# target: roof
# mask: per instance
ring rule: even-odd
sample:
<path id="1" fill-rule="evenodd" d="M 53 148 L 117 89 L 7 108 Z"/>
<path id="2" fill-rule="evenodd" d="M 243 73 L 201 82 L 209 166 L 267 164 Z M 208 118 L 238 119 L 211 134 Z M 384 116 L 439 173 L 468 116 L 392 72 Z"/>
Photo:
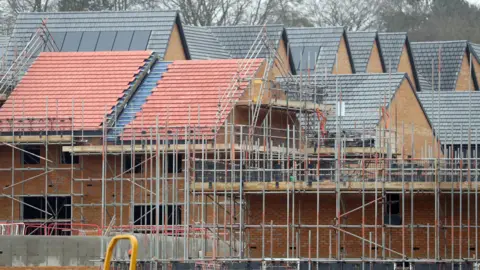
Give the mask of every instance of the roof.
<path id="1" fill-rule="evenodd" d="M 0 57 L 3 56 L 6 51 L 7 45 L 8 47 L 9 37 L 4 35 L 0 35 Z"/>
<path id="2" fill-rule="evenodd" d="M 114 130 L 110 132 L 110 138 L 115 138 L 124 131 L 122 129 L 134 119 L 136 114 L 140 111 L 147 98 L 152 94 L 153 89 L 157 86 L 157 82 L 162 78 L 164 72 L 166 72 L 168 66 L 171 62 L 156 61 L 151 67 L 148 73 L 143 79 L 141 83 L 126 104 L 122 111 L 118 116 L 116 120 Z"/>
<path id="3" fill-rule="evenodd" d="M 369 61 L 373 48 L 374 44 L 377 39 L 377 31 L 359 31 L 357 32 L 347 32 L 347 36 L 350 48 L 351 56 L 352 56 L 355 73 L 366 73 Z"/>
<path id="4" fill-rule="evenodd" d="M 432 67 L 434 71 L 433 82 L 436 91 L 438 88 L 438 73 L 439 67 L 438 63 L 440 51 L 441 64 L 440 66 L 441 72 L 441 91 L 455 91 L 458 77 L 461 70 L 462 63 L 467 47 L 467 41 L 437 41 L 433 42 L 412 42 L 411 47 L 414 60 L 420 83 L 420 91 L 431 90 L 432 84 Z M 428 84 L 424 83 L 428 80 Z"/>
<path id="5" fill-rule="evenodd" d="M 407 32 L 398 32 L 396 33 L 379 33 L 378 36 L 380 45 L 382 52 L 382 57 L 385 62 L 386 70 L 389 72 L 397 72 L 404 46 L 407 41 Z"/>
<path id="6" fill-rule="evenodd" d="M 280 40 L 282 39 L 284 29 L 283 25 L 268 25 L 264 26 L 252 25 L 238 25 L 234 26 L 218 26 L 208 27 L 223 46 L 230 54 L 232 58 L 241 59 L 245 58 L 250 50 L 256 39 L 261 31 L 265 32 L 268 39 L 275 48 L 278 48 Z M 262 42 L 262 46 L 256 58 L 266 58 L 268 52 Z"/>
<path id="7" fill-rule="evenodd" d="M 103 11 L 101 12 L 38 12 L 20 13 L 17 17 L 15 27 L 11 39 L 11 46 L 8 50 L 11 58 L 16 50 L 21 50 L 29 40 L 31 36 L 41 24 L 43 19 L 47 19 L 46 25 L 58 45 L 68 44 L 65 49 L 60 48 L 61 51 L 80 51 L 143 50 L 148 49 L 156 52 L 163 59 L 169 41 L 171 32 L 176 21 L 179 25 L 181 32 L 182 30 L 178 13 L 173 11 L 119 11 L 113 12 Z M 114 39 L 118 44 L 113 45 Z"/>
<path id="8" fill-rule="evenodd" d="M 186 40 L 192 61 L 193 60 L 223 59 L 227 59 L 231 58 L 230 53 L 221 45 L 219 41 L 213 34 L 209 28 L 201 26 L 184 26 L 184 32 Z"/>
<path id="9" fill-rule="evenodd" d="M 371 130 L 376 128 L 380 120 L 380 114 L 379 110 L 381 106 L 386 105 L 388 106 L 391 100 L 405 78 L 407 78 L 405 73 L 392 73 L 391 75 L 384 73 L 364 73 L 360 74 L 352 74 L 330 75 L 325 79 L 320 76 L 314 79 L 310 83 L 319 85 L 313 89 L 323 89 L 325 96 L 322 104 L 336 106 L 337 100 L 336 86 L 338 81 L 338 98 L 345 102 L 345 115 L 341 119 L 341 126 L 342 130 L 364 129 Z M 328 116 L 326 127 L 328 131 L 334 132 L 336 127 L 335 113 Z M 304 86 L 304 90 L 309 89 Z M 307 83 L 304 80 L 303 84 Z"/>
<path id="10" fill-rule="evenodd" d="M 471 50 L 470 50 L 479 63 L 480 63 L 480 44 L 477 44 L 470 42 L 469 43 Z"/>
<path id="11" fill-rule="evenodd" d="M 125 134 L 134 132 L 138 134 L 156 127 L 157 117 L 160 128 L 167 128 L 171 131 L 177 130 L 182 138 L 187 126 L 194 129 L 210 138 L 213 134 L 217 123 L 223 124 L 231 109 L 233 104 L 242 96 L 249 84 L 246 80 L 237 81 L 232 85 L 234 78 L 253 77 L 264 60 L 260 59 L 248 60 L 226 59 L 224 60 L 190 60 L 175 61 L 170 64 L 150 96 L 147 99 L 133 121 L 126 126 Z M 239 65 L 252 65 L 247 71 L 239 73 Z M 220 104 L 220 99 L 227 94 L 231 95 L 231 99 L 225 100 Z M 219 104 L 224 112 L 218 121 Z M 227 90 L 238 89 L 232 92 Z"/>
<path id="12" fill-rule="evenodd" d="M 101 127 L 105 114 L 110 114 L 119 101 L 129 89 L 131 83 L 152 53 L 148 51 L 137 51 L 135 52 L 77 52 L 73 53 L 57 52 L 44 52 L 40 54 L 0 110 L 0 127 L 10 129 L 11 120 L 15 118 L 14 127 L 16 131 L 22 126 L 26 129 L 32 131 L 45 130 L 47 116 L 51 124 L 51 129 L 57 129 L 72 130 L 72 117 L 74 121 L 73 126 L 74 130 L 82 129 L 87 130 L 97 130 Z"/>
<path id="13" fill-rule="evenodd" d="M 468 144 L 469 132 L 471 128 L 471 144 L 478 143 L 476 132 L 480 131 L 480 107 L 476 105 L 480 103 L 480 92 L 465 91 L 439 92 L 426 91 L 418 93 L 423 106 L 434 127 L 436 133 L 440 139 L 442 144 Z"/>
<path id="14" fill-rule="evenodd" d="M 378 125 L 380 118 L 379 108 L 384 105 L 388 106 L 391 100 L 405 78 L 405 73 L 395 73 L 390 76 L 387 74 L 357 74 L 329 76 L 326 81 L 327 89 L 327 96 L 325 100 L 325 104 L 336 105 L 335 86 L 338 77 L 338 86 L 341 93 L 341 97 L 345 104 L 346 116 L 341 118 L 342 129 L 352 129 L 360 127 L 364 127 L 367 129 L 373 129 Z M 335 117 L 327 119 L 327 129 L 331 129 L 335 128 Z"/>
<path id="15" fill-rule="evenodd" d="M 297 65 L 306 53 L 307 58 L 313 59 L 316 55 L 316 69 L 318 73 L 331 73 L 334 67 L 337 53 L 339 48 L 341 39 L 344 34 L 344 30 L 343 27 L 310 27 L 306 28 L 300 27 L 295 27 L 291 28 L 287 28 L 286 30 L 292 57 L 294 60 L 298 75 L 302 69 Z M 307 62 L 304 59 L 303 62 Z"/>

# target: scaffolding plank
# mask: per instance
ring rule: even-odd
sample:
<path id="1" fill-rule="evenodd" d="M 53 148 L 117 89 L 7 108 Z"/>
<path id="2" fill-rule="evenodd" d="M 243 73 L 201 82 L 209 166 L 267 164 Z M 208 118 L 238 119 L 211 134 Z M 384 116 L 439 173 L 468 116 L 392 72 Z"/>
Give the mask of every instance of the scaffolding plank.
<path id="1" fill-rule="evenodd" d="M 5 143 L 43 143 L 47 141 L 47 139 L 49 143 L 71 143 L 72 139 L 72 136 L 68 135 L 53 135 L 43 136 L 37 135 L 33 135 L 31 136 L 0 136 L 0 142 Z"/>
<path id="2" fill-rule="evenodd" d="M 294 182 L 287 182 L 286 180 L 282 182 L 243 182 L 243 189 L 245 192 L 252 191 L 256 192 L 269 191 L 277 191 L 296 190 L 297 192 L 306 191 L 336 191 L 336 183 L 332 181 L 313 182 L 310 184 L 307 182 L 300 181 Z M 339 183 L 339 187 L 341 191 L 351 191 L 360 190 L 373 191 L 377 189 L 377 192 L 381 192 L 380 185 L 384 185 L 384 189 L 387 191 L 399 191 L 411 189 L 425 191 L 435 191 L 435 182 L 420 182 L 406 183 L 402 184 L 402 182 L 376 182 L 355 182 L 348 181 Z M 240 191 L 240 183 L 213 183 L 209 182 L 201 183 L 191 182 L 190 184 L 191 190 L 209 192 L 215 191 L 218 192 L 223 190 L 234 191 Z M 439 184 L 439 189 L 444 191 L 459 190 L 465 190 L 474 188 L 479 183 L 471 183 L 470 188 L 468 182 L 458 183 L 444 182 Z"/>

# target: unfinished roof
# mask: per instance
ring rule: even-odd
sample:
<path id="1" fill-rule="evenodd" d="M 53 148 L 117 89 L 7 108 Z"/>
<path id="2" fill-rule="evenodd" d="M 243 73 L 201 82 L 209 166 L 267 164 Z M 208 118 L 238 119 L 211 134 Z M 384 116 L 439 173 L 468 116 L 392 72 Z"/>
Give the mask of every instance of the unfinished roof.
<path id="1" fill-rule="evenodd" d="M 305 71 L 307 68 L 314 69 L 316 63 L 316 69 L 318 73 L 331 73 L 334 67 L 337 53 L 339 48 L 341 39 L 344 33 L 343 27 L 313 27 L 303 28 L 295 27 L 286 29 L 292 57 L 298 74 L 302 71 Z M 308 62 L 313 60 L 313 64 Z"/>
<path id="2" fill-rule="evenodd" d="M 158 81 L 162 78 L 163 73 L 167 71 L 167 67 L 171 62 L 156 61 L 150 68 L 149 71 L 142 80 L 141 83 L 125 105 L 123 109 L 116 119 L 115 126 L 114 130 L 110 132 L 110 138 L 114 139 L 123 132 L 124 127 L 128 124 L 134 119 L 136 114 L 140 111 L 147 98 L 151 95 L 153 90 L 157 85 Z"/>
<path id="3" fill-rule="evenodd" d="M 420 86 L 420 90 L 425 91 L 432 90 L 432 70 L 433 72 L 433 78 L 434 90 L 438 90 L 438 70 L 441 69 L 440 90 L 443 91 L 455 91 L 458 78 L 461 69 L 463 58 L 466 52 L 467 46 L 467 41 L 436 41 L 432 42 L 411 42 L 412 53 L 419 78 Z M 439 57 L 441 60 L 441 66 L 438 65 Z M 425 83 L 427 80 L 429 83 Z"/>
<path id="4" fill-rule="evenodd" d="M 157 119 L 160 127 L 179 131 L 179 136 L 184 136 L 184 128 L 188 126 L 209 137 L 213 135 L 216 123 L 222 125 L 231 110 L 233 104 L 242 96 L 249 83 L 246 79 L 238 81 L 233 78 L 250 78 L 254 76 L 264 59 L 254 59 L 249 61 L 250 68 L 239 73 L 239 66 L 247 64 L 247 60 L 227 59 L 225 60 L 203 60 L 175 61 L 170 64 L 150 96 L 147 99 L 133 121 L 126 126 L 125 134 L 133 131 L 137 134 L 155 127 Z M 218 120 L 219 104 L 223 112 Z M 221 99 L 227 96 L 232 96 L 228 99 Z"/>
<path id="5" fill-rule="evenodd" d="M 350 48 L 351 56 L 352 56 L 355 73 L 366 73 L 369 61 L 377 35 L 377 31 L 359 31 L 357 32 L 347 32 L 347 35 Z"/>
<path id="6" fill-rule="evenodd" d="M 187 43 L 190 54 L 192 60 L 224 59 L 229 59 L 231 57 L 228 51 L 221 45 L 219 41 L 213 34 L 209 28 L 201 26 L 185 26 L 184 29 L 185 38 Z"/>
<path id="7" fill-rule="evenodd" d="M 274 48 L 278 48 L 284 29 L 283 25 L 251 26 L 253 25 L 239 25 L 235 26 L 220 26 L 208 27 L 211 31 L 233 58 L 242 59 L 246 57 L 250 49 L 254 43 L 259 33 L 263 31 L 262 35 L 266 35 L 269 41 Z M 267 58 L 268 51 L 265 47 L 264 43 L 261 43 L 260 51 L 256 58 Z"/>
<path id="8" fill-rule="evenodd" d="M 404 47 L 407 41 L 407 32 L 398 32 L 396 33 L 379 33 L 378 36 L 383 58 L 385 65 L 387 71 L 397 72 L 403 50 Z"/>
<path id="9" fill-rule="evenodd" d="M 151 50 L 157 52 L 160 57 L 164 57 L 175 21 L 180 25 L 179 30 L 182 31 L 178 12 L 164 11 L 130 11 L 128 12 L 71 12 L 39 13 L 33 12 L 18 14 L 9 49 L 10 58 L 16 50 L 22 50 L 32 35 L 41 24 L 43 19 L 46 19 L 46 26 L 51 33 L 60 51 L 108 51 Z"/>
<path id="10" fill-rule="evenodd" d="M 480 141 L 474 141 L 477 136 L 476 132 L 480 132 L 480 107 L 477 105 L 480 104 L 480 92 L 472 91 L 465 92 L 461 91 L 445 92 L 439 92 L 425 91 L 418 94 L 425 110 L 433 125 L 435 132 L 439 137 L 442 144 L 467 144 L 469 136 L 469 129 L 471 129 L 471 143 L 474 144 L 480 143 Z"/>
<path id="11" fill-rule="evenodd" d="M 98 130 L 101 126 L 105 115 L 111 113 L 113 109 L 124 96 L 125 92 L 129 90 L 130 84 L 151 55 L 150 51 L 137 51 L 135 52 L 84 52 L 66 53 L 62 52 L 50 53 L 41 53 L 17 86 L 0 110 L 0 126 L 4 131 L 13 129 L 18 131 L 22 125 L 23 130 L 36 131 L 48 129 L 56 130 L 60 129 L 71 130 L 72 126 L 71 118 L 74 118 L 73 129 Z M 45 122 L 48 117 L 51 127 Z"/>

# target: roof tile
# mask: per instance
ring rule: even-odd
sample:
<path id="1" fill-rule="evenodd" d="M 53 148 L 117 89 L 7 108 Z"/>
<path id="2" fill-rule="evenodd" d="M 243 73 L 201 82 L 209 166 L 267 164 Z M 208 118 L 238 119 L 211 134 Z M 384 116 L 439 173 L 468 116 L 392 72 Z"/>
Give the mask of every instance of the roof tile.
<path id="1" fill-rule="evenodd" d="M 223 45 L 222 46 L 217 38 L 216 38 L 208 27 L 198 26 L 185 26 L 184 31 L 191 59 L 194 60 L 222 59 L 227 59 L 231 58 L 230 54 Z"/>
<path id="2" fill-rule="evenodd" d="M 223 123 L 233 106 L 224 103 L 225 112 L 217 119 L 220 97 L 226 93 L 236 76 L 245 77 L 252 77 L 260 66 L 264 59 L 243 60 L 231 59 L 225 60 L 204 60 L 174 61 L 163 74 L 162 79 L 158 81 L 157 86 L 136 115 L 135 119 L 126 126 L 125 131 L 127 137 L 133 136 L 132 132 L 138 134 L 151 128 L 155 128 L 157 119 L 160 127 L 169 127 L 169 129 L 179 131 L 181 137 L 184 133 L 180 130 L 188 126 L 196 129 L 207 136 L 211 136 L 216 123 Z M 238 81 L 238 87 L 236 91 L 230 92 L 232 96 L 231 100 L 235 102 L 242 96 L 248 85 L 245 81 Z M 239 74 L 239 67 L 248 61 L 252 61 L 252 67 L 247 71 Z"/>
<path id="3" fill-rule="evenodd" d="M 9 130 L 13 127 L 4 123 L 15 118 L 15 130 L 24 130 L 37 131 L 45 127 L 37 125 L 48 117 L 52 125 L 62 125 L 52 127 L 52 129 L 59 128 L 71 130 L 72 123 L 69 119 L 74 118 L 74 129 L 96 130 L 100 128 L 105 114 L 110 114 L 119 99 L 123 97 L 125 91 L 129 89 L 130 84 L 151 54 L 148 50 L 139 52 L 101 52 L 79 53 L 41 53 L 12 93 L 6 102 L 0 109 L 0 120 L 4 120 L 0 126 L 2 130 Z M 17 123 L 24 121 L 23 128 Z"/>
<path id="4" fill-rule="evenodd" d="M 53 37 L 55 37 L 55 33 L 76 32 L 121 31 L 151 31 L 149 35 L 147 49 L 157 52 L 162 59 L 164 56 L 173 26 L 178 15 L 176 11 L 90 11 L 88 12 L 36 12 L 20 13 L 17 17 L 14 29 L 10 41 L 8 51 L 8 59 L 12 59 L 17 51 L 21 50 L 27 43 L 32 35 L 41 24 L 43 19 L 47 19 L 47 26 Z M 55 40 L 58 45 L 62 42 Z"/>
<path id="5" fill-rule="evenodd" d="M 438 61 L 440 51 L 441 65 L 440 64 L 441 72 L 441 91 L 455 91 L 458 77 L 467 46 L 467 41 L 437 41 L 433 42 L 412 42 L 411 47 L 416 69 L 418 74 L 420 85 L 420 90 L 425 91 L 432 90 L 432 68 L 436 74 L 439 69 Z M 433 78 L 434 89 L 438 90 L 438 76 L 436 75 Z"/>
<path id="6" fill-rule="evenodd" d="M 400 63 L 400 59 L 405 44 L 407 40 L 407 32 L 399 32 L 395 33 L 378 33 L 380 45 L 383 58 L 387 71 L 391 70 L 393 73 L 398 71 L 398 67 Z"/>
<path id="7" fill-rule="evenodd" d="M 405 73 L 394 73 L 390 75 L 385 73 L 361 74 L 331 75 L 325 78 L 320 76 L 312 77 L 303 76 L 302 84 L 310 84 L 317 87 L 301 87 L 301 83 L 289 83 L 290 79 L 280 78 L 283 88 L 288 91 L 289 97 L 293 99 L 298 99 L 299 89 L 302 89 L 302 100 L 309 96 L 310 101 L 315 101 L 319 103 L 335 106 L 337 102 L 337 93 L 345 103 L 345 115 L 341 120 L 341 129 L 353 131 L 363 127 L 367 130 L 371 130 L 376 127 L 380 119 L 379 108 L 384 105 L 388 105 L 393 96 L 405 78 Z M 300 114 L 298 116 L 302 125 L 306 128 L 311 128 L 306 132 L 315 137 L 318 130 L 318 122 L 316 118 L 307 119 Z M 335 112 L 328 117 L 326 127 L 328 131 L 334 132 L 336 125 Z"/>
<path id="8" fill-rule="evenodd" d="M 326 71 L 330 74 L 333 70 L 337 53 L 344 30 L 343 27 L 294 27 L 292 28 L 287 28 L 286 30 L 290 46 L 292 56 L 297 65 L 298 60 L 295 59 L 301 54 L 305 54 L 304 52 L 305 48 L 318 46 L 319 48 L 316 61 L 316 67 L 317 72 L 322 74 Z M 297 69 L 297 74 L 301 71 Z"/>
<path id="9" fill-rule="evenodd" d="M 348 32 L 347 35 L 351 53 L 354 64 L 355 73 L 366 73 L 367 71 L 368 64 L 373 48 L 373 46 L 377 36 L 377 31 L 359 31 L 357 32 Z"/>
<path id="10" fill-rule="evenodd" d="M 222 45 L 230 54 L 232 58 L 241 59 L 245 58 L 250 50 L 260 32 L 265 30 L 268 40 L 272 43 L 275 48 L 278 48 L 282 35 L 284 29 L 283 25 L 268 25 L 264 26 L 252 25 L 238 25 L 234 26 L 218 26 L 208 27 L 209 29 Z M 267 58 L 268 51 L 263 44 L 257 56 L 259 58 Z"/>
<path id="11" fill-rule="evenodd" d="M 472 144 L 478 144 L 477 135 L 480 130 L 480 107 L 476 104 L 480 104 L 480 92 L 472 91 L 457 91 L 441 92 L 423 91 L 418 93 L 423 106 L 427 114 L 431 121 L 437 135 L 440 139 L 442 144 L 468 144 L 470 139 Z"/>

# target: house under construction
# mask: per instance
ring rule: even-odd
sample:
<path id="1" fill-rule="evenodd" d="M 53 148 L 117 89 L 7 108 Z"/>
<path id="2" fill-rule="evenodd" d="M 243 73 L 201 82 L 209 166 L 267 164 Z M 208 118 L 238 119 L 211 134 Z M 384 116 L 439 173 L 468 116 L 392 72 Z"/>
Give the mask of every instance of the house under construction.
<path id="1" fill-rule="evenodd" d="M 138 269 L 394 269 L 399 268 L 478 269 L 478 193 L 478 118 L 475 107 L 478 96 L 474 44 L 411 44 L 405 34 L 348 33 L 342 28 L 285 28 L 277 25 L 222 27 L 183 26 L 176 12 L 54 13 L 46 20 L 37 13 L 21 14 L 4 59 L 6 63 L 0 82 L 2 101 L 0 109 L 0 239 L 0 266 L 90 266 L 96 270 L 105 257 L 107 242 L 113 235 L 134 234 L 140 243 L 137 260 Z M 111 267 L 129 267 L 128 246 L 119 247 Z M 442 74 L 451 47 L 459 56 L 448 76 Z M 99 26 L 94 32 L 81 26 L 88 23 Z M 158 19 L 158 25 L 139 24 Z M 103 18 L 119 21 L 109 24 Z"/>

